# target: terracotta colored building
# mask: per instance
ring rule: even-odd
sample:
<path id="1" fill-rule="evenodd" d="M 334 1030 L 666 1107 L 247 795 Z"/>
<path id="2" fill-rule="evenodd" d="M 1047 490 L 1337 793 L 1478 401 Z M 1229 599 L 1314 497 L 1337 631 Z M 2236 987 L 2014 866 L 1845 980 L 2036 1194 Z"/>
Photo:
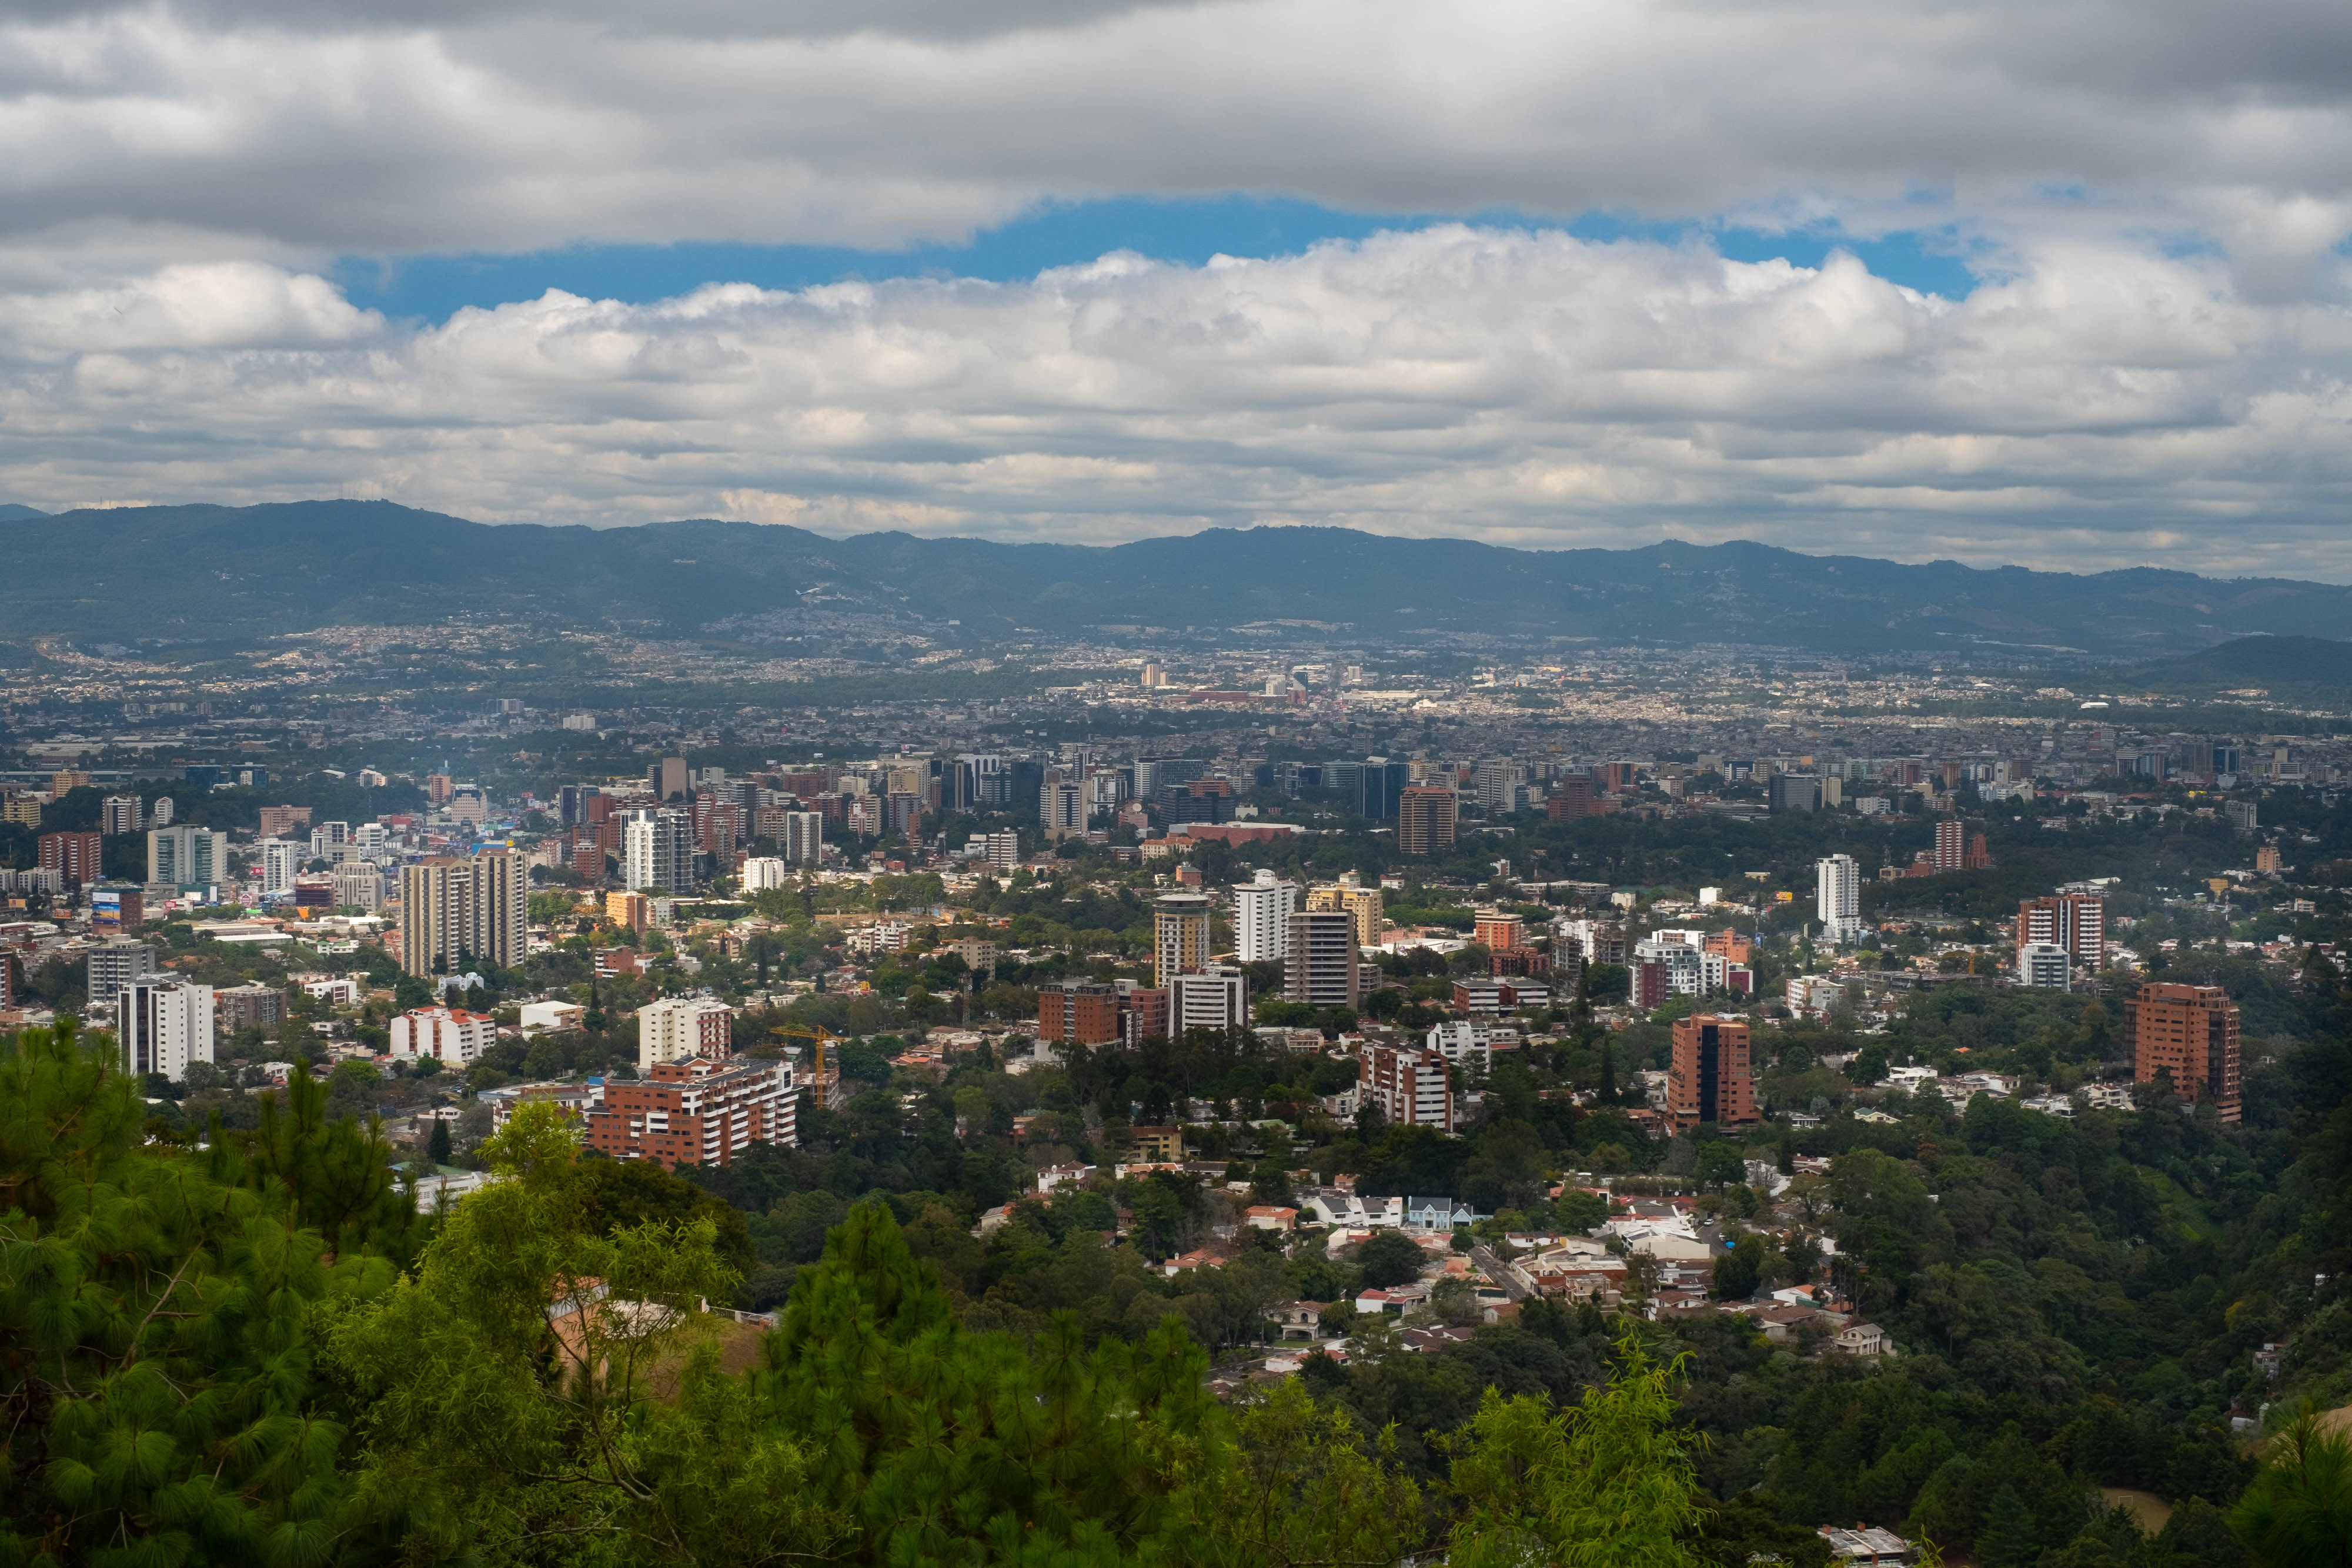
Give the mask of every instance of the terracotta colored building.
<path id="1" fill-rule="evenodd" d="M 1072 982 L 1041 988 L 1038 994 L 1038 1037 L 1041 1041 L 1101 1044 L 1118 1040 L 1120 1034 L 1118 996 L 1111 986 Z"/>
<path id="2" fill-rule="evenodd" d="M 680 1166 L 725 1166 L 751 1144 L 795 1144 L 798 1092 L 792 1083 L 787 1064 L 772 1059 L 689 1060 L 657 1063 L 646 1080 L 607 1081 L 602 1100 L 585 1116 L 587 1145 L 614 1159 L 649 1159 L 673 1169 Z"/>
<path id="3" fill-rule="evenodd" d="M 2212 1102 L 2224 1123 L 2235 1124 L 2241 1116 L 2241 1048 L 2239 1010 L 2221 988 L 2156 982 L 2144 983 L 2137 998 L 2125 1003 L 2126 1038 L 2133 1054 L 2135 1082 L 2148 1082 L 2166 1072 L 2176 1092 L 2195 1102 Z"/>
<path id="4" fill-rule="evenodd" d="M 1668 1076 L 1666 1114 L 1674 1130 L 1680 1132 L 1708 1122 L 1726 1126 L 1751 1125 L 1760 1122 L 1749 1073 L 1750 1035 L 1745 1021 L 1701 1013 L 1674 1022 L 1672 1057 Z"/>

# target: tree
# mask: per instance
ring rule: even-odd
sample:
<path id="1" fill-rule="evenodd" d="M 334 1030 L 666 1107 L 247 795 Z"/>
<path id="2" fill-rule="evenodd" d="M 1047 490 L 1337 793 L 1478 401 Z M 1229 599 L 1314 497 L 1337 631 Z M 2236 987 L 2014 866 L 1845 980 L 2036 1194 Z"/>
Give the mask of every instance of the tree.
<path id="1" fill-rule="evenodd" d="M 1419 1278 L 1424 1257 L 1417 1244 L 1398 1231 L 1382 1229 L 1358 1245 L 1353 1258 L 1361 1281 L 1366 1288 L 1386 1289 L 1412 1282 Z"/>
<path id="2" fill-rule="evenodd" d="M 2336 1568 L 2352 1563 L 2352 1436 L 2323 1427 L 2317 1410 L 2306 1406 L 2274 1443 L 2272 1454 L 2233 1511 L 2230 1523 L 2259 1568 Z"/>
<path id="3" fill-rule="evenodd" d="M 449 1122 L 445 1118 L 436 1117 L 434 1121 L 427 1145 L 427 1158 L 435 1166 L 447 1166 L 454 1158 Z"/>
<path id="4" fill-rule="evenodd" d="M 1749 1237 L 1743 1239 L 1730 1251 L 1717 1258 L 1714 1265 L 1710 1291 L 1717 1300 L 1728 1301 L 1744 1301 L 1754 1294 L 1759 1281 L 1767 1246 L 1760 1238 Z"/>
<path id="5" fill-rule="evenodd" d="M 2011 1486 L 2001 1486 L 1989 1504 L 1977 1542 L 1977 1554 L 1986 1568 L 2027 1568 L 2040 1557 L 2042 1549 L 2032 1515 Z"/>
<path id="6" fill-rule="evenodd" d="M 1674 1391 L 1683 1363 L 1659 1367 L 1649 1359 L 1633 1327 L 1616 1341 L 1617 1365 L 1608 1384 L 1589 1389 L 1575 1410 L 1556 1411 L 1539 1396 L 1504 1396 L 1490 1386 L 1465 1432 L 1456 1441 L 1450 1483 L 1464 1510 L 1453 1531 L 1450 1562 L 1461 1568 L 1492 1568 L 1539 1560 L 1566 1568 L 1695 1568 L 1702 1562 L 1689 1543 L 1707 1518 L 1692 1461 L 1693 1438 L 1680 1427 Z"/>

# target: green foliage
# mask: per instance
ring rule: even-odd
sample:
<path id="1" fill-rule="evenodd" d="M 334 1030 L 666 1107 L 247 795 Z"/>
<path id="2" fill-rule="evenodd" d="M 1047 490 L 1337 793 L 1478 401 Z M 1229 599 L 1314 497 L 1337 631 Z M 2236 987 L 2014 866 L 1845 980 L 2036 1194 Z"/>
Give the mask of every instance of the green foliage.
<path id="1" fill-rule="evenodd" d="M 2236 1507 L 2230 1521 L 2258 1568 L 2339 1568 L 2352 1562 L 2352 1436 L 2324 1425 L 2317 1412 L 2305 1408 L 2277 1439 L 2274 1450 Z"/>
<path id="2" fill-rule="evenodd" d="M 1418 1279 L 1425 1258 L 1418 1245 L 1411 1239 L 1397 1231 L 1380 1230 L 1355 1247 L 1352 1259 L 1364 1287 L 1384 1289 L 1411 1283 Z"/>

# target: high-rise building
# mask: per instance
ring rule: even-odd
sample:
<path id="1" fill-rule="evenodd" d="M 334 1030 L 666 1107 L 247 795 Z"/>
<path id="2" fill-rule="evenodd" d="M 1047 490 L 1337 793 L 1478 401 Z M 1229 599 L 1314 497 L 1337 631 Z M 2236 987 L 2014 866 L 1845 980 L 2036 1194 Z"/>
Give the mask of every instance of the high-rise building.
<path id="1" fill-rule="evenodd" d="M 772 857 L 750 857 L 743 862 L 739 871 L 740 890 L 746 894 L 782 888 L 790 885 L 793 878 L 788 862 L 782 859 Z"/>
<path id="2" fill-rule="evenodd" d="M 1281 880 L 1273 870 L 1260 869 L 1251 883 L 1236 886 L 1234 892 L 1236 953 L 1242 962 L 1279 962 L 1286 955 L 1289 915 L 1297 906 L 1297 890 L 1296 884 Z"/>
<path id="3" fill-rule="evenodd" d="M 2016 945 L 2021 959 L 2026 946 L 2035 943 L 2055 945 L 2094 975 L 2105 968 L 2105 896 L 2096 894 L 2063 893 L 2051 896 L 2021 901 L 2016 925 Z"/>
<path id="4" fill-rule="evenodd" d="M 659 759 L 650 765 L 648 778 L 649 788 L 656 801 L 665 802 L 688 796 L 692 789 L 689 770 L 684 757 L 667 757 Z"/>
<path id="5" fill-rule="evenodd" d="M 1429 1126 L 1448 1134 L 1454 1130 L 1454 1110 L 1451 1083 L 1451 1064 L 1439 1051 L 1404 1049 L 1367 1044 L 1359 1058 L 1359 1089 L 1361 1103 L 1377 1107 L 1389 1124 Z"/>
<path id="6" fill-rule="evenodd" d="M 1589 775 L 1570 774 L 1557 779 L 1546 805 L 1548 815 L 1554 820 L 1578 819 L 1597 814 L 1600 805 L 1592 779 Z"/>
<path id="7" fill-rule="evenodd" d="M 2235 1124 L 2241 1116 L 2241 1048 L 2239 1010 L 2221 988 L 2156 982 L 2144 983 L 2137 998 L 2126 1002 L 2126 1042 L 2133 1055 L 2135 1082 L 2152 1082 L 2160 1073 L 2168 1076 L 2174 1092 L 2186 1099 L 2214 1104 L 2223 1123 Z"/>
<path id="8" fill-rule="evenodd" d="M 528 870 L 522 854 L 502 848 L 485 851 L 472 858 L 434 857 L 402 867 L 401 951 L 404 971 L 415 976 L 462 972 L 474 964 L 511 968 L 528 956 Z"/>
<path id="9" fill-rule="evenodd" d="M 1088 789 L 1083 779 L 1065 776 L 1060 770 L 1049 770 L 1041 787 L 1040 800 L 1041 826 L 1048 842 L 1058 842 L 1068 837 L 1083 835 L 1087 824 Z"/>
<path id="10" fill-rule="evenodd" d="M 1675 1131 L 1684 1131 L 1709 1122 L 1723 1126 L 1750 1125 L 1760 1122 L 1749 1071 L 1750 1039 L 1748 1023 L 1736 1019 L 1701 1013 L 1675 1021 L 1667 1087 L 1666 1117 Z"/>
<path id="11" fill-rule="evenodd" d="M 1513 809 L 1515 786 L 1523 780 L 1525 771 L 1507 758 L 1481 761 L 1474 776 L 1474 790 L 1482 810 L 1488 813 L 1507 812 Z"/>
<path id="12" fill-rule="evenodd" d="M 132 941 L 111 941 L 89 950 L 87 985 L 89 1005 L 94 1008 L 110 1006 L 123 987 L 146 977 L 164 977 L 158 974 L 152 945 Z"/>
<path id="13" fill-rule="evenodd" d="M 690 895 L 697 891 L 692 816 L 688 811 L 662 809 L 635 810 L 627 814 L 623 826 L 622 871 L 624 886 L 633 892 L 658 887 L 673 894 Z"/>
<path id="14" fill-rule="evenodd" d="M 1411 855 L 1428 855 L 1451 848 L 1455 840 L 1458 802 L 1454 790 L 1441 785 L 1411 785 L 1400 791 L 1397 836 L 1400 853 Z"/>
<path id="15" fill-rule="evenodd" d="M 1475 912 L 1473 940 L 1494 952 L 1509 952 L 1518 950 L 1526 946 L 1526 925 L 1524 916 L 1517 914 L 1487 909 Z"/>
<path id="16" fill-rule="evenodd" d="M 184 1082 L 190 1063 L 214 1061 L 215 1013 L 213 988 L 172 977 L 150 977 L 134 979 L 119 989 L 115 996 L 117 1036 L 125 1071 L 136 1078 L 153 1072 L 174 1082 Z"/>
<path id="17" fill-rule="evenodd" d="M 602 1098 L 585 1113 L 585 1145 L 614 1160 L 649 1159 L 673 1169 L 680 1166 L 726 1166 L 753 1144 L 794 1145 L 798 1095 L 786 1063 L 755 1057 L 714 1061 L 700 1057 L 657 1064 L 646 1078 L 635 1082 L 607 1080 Z"/>
<path id="18" fill-rule="evenodd" d="M 998 830 L 978 837 L 982 848 L 982 861 L 992 870 L 1008 874 L 1019 868 L 1020 859 L 1018 833 L 1011 830 Z"/>
<path id="19" fill-rule="evenodd" d="M 1154 904 L 1155 986 L 1165 989 L 1176 976 L 1205 970 L 1209 961 L 1211 944 L 1211 902 L 1204 894 L 1178 892 L 1162 894 Z"/>
<path id="20" fill-rule="evenodd" d="M 288 1015 L 287 995 L 283 990 L 257 983 L 216 988 L 214 998 L 216 1032 L 235 1033 L 247 1028 L 269 1030 L 284 1022 Z"/>
<path id="21" fill-rule="evenodd" d="M 153 828 L 148 833 L 147 883 L 166 883 L 184 890 L 213 886 L 228 880 L 228 846 L 226 834 L 189 824 Z"/>
<path id="22" fill-rule="evenodd" d="M 1859 909 L 1861 876 L 1857 862 L 1849 855 L 1838 852 L 1817 862 L 1817 912 L 1827 939 L 1840 943 L 1855 940 L 1863 931 Z"/>
<path id="23" fill-rule="evenodd" d="M 1933 863 L 1938 872 L 1960 871 L 1967 868 L 1968 861 L 1965 825 L 1956 818 L 1946 818 L 1937 821 Z"/>
<path id="24" fill-rule="evenodd" d="M 265 896 L 289 894 L 293 890 L 296 877 L 303 868 L 308 857 L 308 845 L 287 839 L 268 838 L 259 844 L 260 857 L 261 890 Z"/>
<path id="25" fill-rule="evenodd" d="M 1360 814 L 1374 821 L 1393 821 L 1398 817 L 1402 793 L 1410 782 L 1410 765 L 1405 761 L 1376 757 L 1366 759 L 1361 775 Z"/>
<path id="26" fill-rule="evenodd" d="M 102 879 L 102 836 L 97 831 L 58 831 L 38 835 L 37 842 L 40 868 L 59 873 L 67 888 L 72 888 Z"/>
<path id="27" fill-rule="evenodd" d="M 820 864 L 823 857 L 824 819 L 821 813 L 811 811 L 789 811 L 783 814 L 783 831 L 781 842 L 783 860 L 790 865 L 813 867 Z"/>
<path id="28" fill-rule="evenodd" d="M 886 832 L 888 836 L 916 838 L 921 835 L 924 809 L 923 796 L 914 791 L 893 789 L 884 799 Z"/>
<path id="29" fill-rule="evenodd" d="M 1167 1026 L 1169 1032 L 1178 1035 L 1195 1028 L 1223 1030 L 1246 1027 L 1250 1020 L 1246 977 L 1237 967 L 1212 965 L 1200 971 L 1177 975 L 1168 984 L 1170 1015 Z"/>
<path id="30" fill-rule="evenodd" d="M 1345 910 L 1294 910 L 1289 917 L 1285 958 L 1285 999 L 1315 1007 L 1357 1008 L 1360 998 L 1360 952 L 1353 915 Z"/>
<path id="31" fill-rule="evenodd" d="M 105 797 L 101 804 L 100 832 L 109 836 L 141 832 L 144 827 L 144 815 L 142 800 L 137 794 Z"/>
<path id="32" fill-rule="evenodd" d="M 2020 945 L 2017 951 L 2017 983 L 2031 988 L 2066 989 L 2070 983 L 2070 958 L 2065 947 L 2047 941 L 2028 941 Z"/>
<path id="33" fill-rule="evenodd" d="M 639 1034 L 638 1069 L 641 1075 L 649 1075 L 656 1065 L 698 1057 L 716 1061 L 730 1055 L 732 1012 L 727 1004 L 710 997 L 666 998 L 640 1007 L 637 1013 Z"/>

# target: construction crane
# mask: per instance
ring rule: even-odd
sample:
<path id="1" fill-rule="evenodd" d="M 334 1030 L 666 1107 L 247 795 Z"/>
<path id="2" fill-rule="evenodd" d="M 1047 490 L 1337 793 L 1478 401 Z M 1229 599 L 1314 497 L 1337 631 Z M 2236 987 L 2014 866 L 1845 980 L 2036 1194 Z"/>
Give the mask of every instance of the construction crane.
<path id="1" fill-rule="evenodd" d="M 814 1104 L 820 1109 L 824 1108 L 826 1101 L 825 1051 L 828 1044 L 837 1045 L 845 1042 L 844 1037 L 836 1036 L 822 1026 L 782 1026 L 771 1031 L 777 1037 L 803 1039 L 813 1041 L 814 1048 L 813 1090 Z"/>

